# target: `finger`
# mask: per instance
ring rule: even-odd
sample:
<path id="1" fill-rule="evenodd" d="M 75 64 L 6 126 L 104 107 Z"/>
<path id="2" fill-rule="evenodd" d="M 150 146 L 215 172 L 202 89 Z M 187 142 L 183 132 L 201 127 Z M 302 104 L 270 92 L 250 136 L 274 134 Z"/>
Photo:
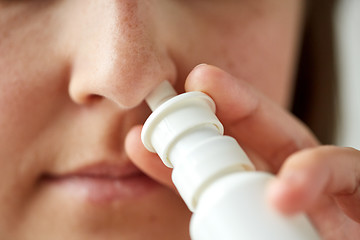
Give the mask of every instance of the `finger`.
<path id="1" fill-rule="evenodd" d="M 291 214 L 311 208 L 316 201 L 325 194 L 334 197 L 340 206 L 347 215 L 357 221 L 360 221 L 360 201 L 359 197 L 360 167 L 360 152 L 351 148 L 343 148 L 331 146 L 322 146 L 312 149 L 305 150 L 294 154 L 288 159 L 281 170 L 277 179 L 269 186 L 268 193 L 269 200 L 281 211 L 287 214 Z"/>
<path id="2" fill-rule="evenodd" d="M 128 155 L 135 165 L 140 169 L 146 174 L 160 183 L 175 189 L 175 188 L 171 180 L 171 169 L 165 166 L 160 159 L 157 154 L 149 152 L 143 145 L 141 141 L 141 132 L 142 126 L 136 126 L 131 129 L 127 135 L 125 142 L 125 149 Z"/>
<path id="3" fill-rule="evenodd" d="M 261 94 L 244 81 L 237 79 L 216 67 L 208 65 L 199 65 L 188 76 L 185 87 L 187 91 L 203 91 L 213 98 L 217 106 L 217 115 L 225 126 L 226 133 L 236 138 L 243 147 L 251 149 L 265 159 L 272 165 L 273 171 L 277 171 L 287 156 L 294 152 L 307 147 L 312 147 L 318 144 L 315 138 L 307 128 L 294 117 Z"/>

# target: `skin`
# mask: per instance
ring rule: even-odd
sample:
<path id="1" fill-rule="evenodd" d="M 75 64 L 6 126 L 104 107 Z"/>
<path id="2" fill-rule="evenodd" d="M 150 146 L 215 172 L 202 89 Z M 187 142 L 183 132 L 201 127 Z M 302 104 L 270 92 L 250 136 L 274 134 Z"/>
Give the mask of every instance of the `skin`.
<path id="1" fill-rule="evenodd" d="M 285 110 L 291 102 L 292 77 L 296 60 L 298 41 L 301 32 L 302 0 L 270 0 L 182 1 L 154 0 L 138 1 L 128 0 L 120 1 L 82 0 L 30 1 L 2 1 L 0 3 L 0 172 L 0 232 L 3 239 L 151 239 L 187 239 L 190 213 L 173 188 L 170 178 L 171 171 L 163 166 L 157 156 L 146 151 L 140 141 L 141 125 L 150 112 L 143 102 L 146 95 L 166 78 L 175 86 L 178 92 L 198 90 L 208 93 L 217 102 L 217 115 L 224 124 L 227 133 L 236 138 L 259 169 L 279 173 L 278 179 L 270 186 L 268 196 L 273 205 L 286 214 L 306 210 L 324 239 L 349 239 L 360 234 L 358 222 L 360 217 L 358 184 L 360 154 L 357 150 L 330 146 L 321 146 L 307 128 Z M 123 201 L 107 204 L 95 204 L 79 201 L 44 183 L 43 176 L 50 172 L 61 172 L 104 159 L 111 162 L 132 163 L 159 183 L 150 194 L 131 201 Z M 201 65 L 193 69 L 197 65 L 204 62 L 212 65 Z"/>

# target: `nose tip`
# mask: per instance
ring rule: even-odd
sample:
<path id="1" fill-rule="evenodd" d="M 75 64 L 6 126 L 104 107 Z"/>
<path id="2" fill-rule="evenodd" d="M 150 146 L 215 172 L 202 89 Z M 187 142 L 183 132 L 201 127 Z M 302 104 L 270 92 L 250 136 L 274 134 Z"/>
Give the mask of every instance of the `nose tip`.
<path id="1" fill-rule="evenodd" d="M 108 56 L 112 61 L 103 58 L 99 58 L 95 61 L 86 63 L 82 62 L 86 66 L 76 68 L 71 77 L 69 88 L 69 93 L 74 102 L 81 104 L 85 104 L 96 101 L 101 98 L 105 98 L 111 100 L 121 107 L 128 108 L 134 107 L 144 100 L 147 95 L 161 82 L 167 80 L 174 83 L 176 72 L 175 68 L 168 56 L 155 56 L 156 52 L 145 52 L 134 54 L 130 53 L 126 54 L 121 50 L 115 50 L 111 52 L 116 56 Z M 158 61 L 159 58 L 168 60 L 161 62 Z"/>
<path id="2" fill-rule="evenodd" d="M 83 36 L 90 35 L 94 37 L 85 40 L 77 45 L 73 65 L 69 88 L 69 94 L 73 101 L 78 104 L 86 104 L 104 98 L 112 101 L 124 108 L 131 108 L 136 106 L 141 103 L 150 92 L 162 81 L 167 80 L 174 83 L 176 76 L 176 68 L 167 50 L 167 46 L 163 42 L 160 35 L 155 34 L 160 30 L 156 28 L 156 22 L 152 14 L 141 9 L 134 11 L 133 7 L 142 8 L 140 2 L 132 7 L 131 11 L 127 11 L 127 7 L 118 7 L 110 13 L 102 11 L 103 17 L 101 21 L 93 24 L 91 29 L 84 27 L 78 27 L 85 32 L 78 32 Z M 121 2 L 115 1 L 111 1 L 117 4 L 121 4 Z"/>

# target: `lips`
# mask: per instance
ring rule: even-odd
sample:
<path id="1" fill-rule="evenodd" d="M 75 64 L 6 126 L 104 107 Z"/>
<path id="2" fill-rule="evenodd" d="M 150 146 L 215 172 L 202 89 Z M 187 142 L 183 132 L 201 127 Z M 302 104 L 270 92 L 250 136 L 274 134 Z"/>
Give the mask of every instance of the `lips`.
<path id="1" fill-rule="evenodd" d="M 45 174 L 42 179 L 44 183 L 49 184 L 54 187 L 64 191 L 72 197 L 77 197 L 85 201 L 97 204 L 104 204 L 116 201 L 128 201 L 132 199 L 140 197 L 151 192 L 159 184 L 147 176 L 143 173 L 131 163 L 124 165 L 103 162 L 98 164 L 83 167 L 73 171 L 63 174 Z"/>

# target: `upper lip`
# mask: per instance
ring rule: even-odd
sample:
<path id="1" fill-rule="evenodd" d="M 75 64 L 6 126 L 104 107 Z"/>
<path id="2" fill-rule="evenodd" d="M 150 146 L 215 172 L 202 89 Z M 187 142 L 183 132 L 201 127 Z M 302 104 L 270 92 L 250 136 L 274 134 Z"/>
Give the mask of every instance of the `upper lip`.
<path id="1" fill-rule="evenodd" d="M 130 162 L 123 164 L 111 162 L 100 162 L 94 164 L 88 165 L 63 173 L 45 174 L 45 178 L 57 179 L 73 177 L 80 177 L 99 178 L 103 178 L 114 179 L 132 177 L 130 176 L 144 175 L 135 165 Z"/>

